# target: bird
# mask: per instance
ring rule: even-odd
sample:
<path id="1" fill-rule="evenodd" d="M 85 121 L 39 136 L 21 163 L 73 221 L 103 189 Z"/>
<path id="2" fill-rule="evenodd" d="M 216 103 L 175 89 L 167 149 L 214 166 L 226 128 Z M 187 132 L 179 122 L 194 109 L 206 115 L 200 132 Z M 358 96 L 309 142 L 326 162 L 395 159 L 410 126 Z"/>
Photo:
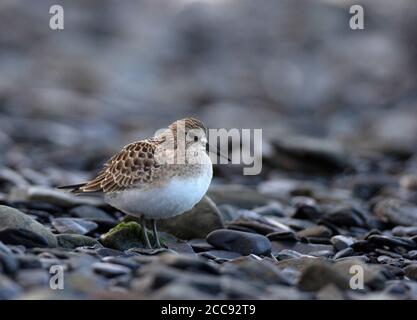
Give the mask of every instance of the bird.
<path id="1" fill-rule="evenodd" d="M 227 156 L 223 155 L 218 148 L 212 148 L 207 142 L 207 129 L 201 120 L 189 117 L 172 122 L 166 129 L 158 131 L 153 137 L 131 143 L 125 146 L 105 163 L 101 171 L 92 179 L 86 182 L 78 184 L 58 187 L 60 189 L 68 189 L 74 194 L 103 193 L 105 202 L 127 215 L 133 216 L 138 218 L 143 231 L 143 240 L 147 249 L 152 249 L 146 226 L 148 219 L 151 223 L 156 248 L 161 248 L 156 224 L 157 220 L 176 216 L 192 209 L 206 194 L 213 176 L 213 164 L 208 153 L 213 152 L 230 160 Z"/>

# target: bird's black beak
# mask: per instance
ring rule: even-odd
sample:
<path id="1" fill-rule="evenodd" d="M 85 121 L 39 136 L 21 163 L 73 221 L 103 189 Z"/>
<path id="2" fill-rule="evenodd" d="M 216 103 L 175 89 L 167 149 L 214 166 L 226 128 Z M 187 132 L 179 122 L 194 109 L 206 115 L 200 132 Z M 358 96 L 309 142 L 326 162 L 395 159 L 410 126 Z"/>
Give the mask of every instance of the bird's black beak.
<path id="1" fill-rule="evenodd" d="M 209 143 L 206 143 L 206 151 L 208 152 L 212 152 L 219 156 L 224 158 L 228 160 L 230 163 L 231 161 L 231 159 L 227 156 L 222 154 L 220 150 L 220 146 L 215 147 L 217 148 L 212 147 Z"/>

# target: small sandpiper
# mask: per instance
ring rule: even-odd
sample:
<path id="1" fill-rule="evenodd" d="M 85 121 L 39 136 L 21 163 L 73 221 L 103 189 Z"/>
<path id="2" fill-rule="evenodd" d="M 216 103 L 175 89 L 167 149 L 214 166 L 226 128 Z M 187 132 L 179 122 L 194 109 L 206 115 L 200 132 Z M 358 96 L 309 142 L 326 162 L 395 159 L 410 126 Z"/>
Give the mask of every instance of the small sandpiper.
<path id="1" fill-rule="evenodd" d="M 193 118 L 187 118 L 173 122 L 167 129 L 162 130 L 153 137 L 126 145 L 123 149 L 108 160 L 99 174 L 90 181 L 75 185 L 58 187 L 64 189 L 70 189 L 74 193 L 87 193 L 100 192 L 104 193 L 106 202 L 126 214 L 140 218 L 146 248 L 152 248 L 147 234 L 146 221 L 150 219 L 156 244 L 159 249 L 161 246 L 156 227 L 156 220 L 172 217 L 183 213 L 189 210 L 202 199 L 207 191 L 212 179 L 212 162 L 206 151 L 214 151 L 221 156 L 219 149 L 212 150 L 207 142 L 207 129 L 201 121 Z"/>

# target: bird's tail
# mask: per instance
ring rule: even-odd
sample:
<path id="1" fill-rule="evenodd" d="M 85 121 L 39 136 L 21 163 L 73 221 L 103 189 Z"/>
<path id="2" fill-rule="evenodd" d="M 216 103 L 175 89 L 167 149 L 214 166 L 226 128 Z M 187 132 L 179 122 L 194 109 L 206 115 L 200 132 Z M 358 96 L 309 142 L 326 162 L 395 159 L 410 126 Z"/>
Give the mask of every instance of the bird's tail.
<path id="1" fill-rule="evenodd" d="M 57 189 L 68 190 L 73 193 L 81 193 L 84 192 L 80 189 L 87 184 L 85 183 L 79 183 L 81 184 L 68 185 L 62 186 L 58 186 Z"/>

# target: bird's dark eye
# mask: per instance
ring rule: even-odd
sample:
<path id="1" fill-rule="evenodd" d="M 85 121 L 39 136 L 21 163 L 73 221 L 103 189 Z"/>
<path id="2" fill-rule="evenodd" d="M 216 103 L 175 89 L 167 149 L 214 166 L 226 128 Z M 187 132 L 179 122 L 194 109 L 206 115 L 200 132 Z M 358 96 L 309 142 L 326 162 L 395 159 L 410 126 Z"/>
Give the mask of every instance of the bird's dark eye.
<path id="1" fill-rule="evenodd" d="M 194 136 L 194 142 L 197 142 L 198 140 L 198 136 Z"/>

